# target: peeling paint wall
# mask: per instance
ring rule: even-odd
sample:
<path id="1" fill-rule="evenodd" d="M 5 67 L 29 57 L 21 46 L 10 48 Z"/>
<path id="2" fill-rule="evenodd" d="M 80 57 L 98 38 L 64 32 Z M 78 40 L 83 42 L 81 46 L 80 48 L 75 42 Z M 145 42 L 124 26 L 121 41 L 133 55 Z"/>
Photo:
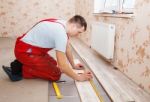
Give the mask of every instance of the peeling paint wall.
<path id="1" fill-rule="evenodd" d="M 0 37 L 15 37 L 24 33 L 30 28 L 38 21 L 45 18 L 55 17 L 60 18 L 67 19 L 71 17 L 75 14 L 75 0 L 37 0 L 29 0 L 31 1 L 25 0 L 0 0 Z"/>
<path id="2" fill-rule="evenodd" d="M 76 0 L 76 14 L 80 14 L 86 18 L 89 26 L 87 32 L 79 36 L 86 44 L 90 45 L 91 31 L 91 26 L 92 22 L 99 21 L 101 21 L 107 23 L 111 23 L 116 25 L 116 32 L 115 51 L 115 56 L 113 62 L 114 65 L 119 68 L 119 70 L 123 72 L 124 73 L 135 82 L 142 88 L 146 90 L 146 91 L 150 93 L 150 1 L 148 0 L 136 0 L 135 11 L 135 17 L 133 18 L 124 18 L 108 17 L 104 17 L 97 15 L 92 14 L 93 10 L 93 1 L 95 0 Z"/>

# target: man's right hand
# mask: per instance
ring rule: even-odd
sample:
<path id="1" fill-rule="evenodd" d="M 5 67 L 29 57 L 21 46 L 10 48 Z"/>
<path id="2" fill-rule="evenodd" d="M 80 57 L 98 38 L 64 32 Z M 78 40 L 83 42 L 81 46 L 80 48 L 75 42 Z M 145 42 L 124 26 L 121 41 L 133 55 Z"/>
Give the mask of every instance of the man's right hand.
<path id="1" fill-rule="evenodd" d="M 81 81 L 85 81 L 90 80 L 94 77 L 93 76 L 91 71 L 86 71 L 88 70 L 84 71 L 84 73 L 79 74 L 78 79 L 76 80 Z"/>

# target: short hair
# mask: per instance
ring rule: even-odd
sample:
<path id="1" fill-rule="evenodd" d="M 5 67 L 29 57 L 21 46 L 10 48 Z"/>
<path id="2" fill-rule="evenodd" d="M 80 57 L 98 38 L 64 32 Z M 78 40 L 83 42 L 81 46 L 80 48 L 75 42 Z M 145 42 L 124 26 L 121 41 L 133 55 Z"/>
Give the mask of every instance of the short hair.
<path id="1" fill-rule="evenodd" d="M 81 27 L 84 27 L 85 32 L 87 28 L 87 23 L 85 19 L 81 16 L 80 15 L 76 15 L 71 18 L 69 20 L 70 23 L 76 23 L 80 24 Z"/>

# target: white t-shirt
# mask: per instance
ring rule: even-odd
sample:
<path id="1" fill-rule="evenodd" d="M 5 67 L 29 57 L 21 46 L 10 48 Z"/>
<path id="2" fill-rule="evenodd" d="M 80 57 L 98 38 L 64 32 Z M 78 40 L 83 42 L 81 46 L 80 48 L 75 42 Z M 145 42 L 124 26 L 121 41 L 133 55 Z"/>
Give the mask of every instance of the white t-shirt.
<path id="1" fill-rule="evenodd" d="M 64 27 L 66 26 L 66 21 L 62 20 L 56 20 L 56 22 L 53 22 L 45 21 L 41 22 L 36 25 L 28 32 L 27 33 L 21 40 L 26 43 L 31 45 L 43 48 L 55 48 L 55 50 L 61 51 L 65 53 L 66 51 L 67 41 L 68 39 L 66 31 Z M 55 23 L 57 22 L 61 22 L 59 23 Z"/>

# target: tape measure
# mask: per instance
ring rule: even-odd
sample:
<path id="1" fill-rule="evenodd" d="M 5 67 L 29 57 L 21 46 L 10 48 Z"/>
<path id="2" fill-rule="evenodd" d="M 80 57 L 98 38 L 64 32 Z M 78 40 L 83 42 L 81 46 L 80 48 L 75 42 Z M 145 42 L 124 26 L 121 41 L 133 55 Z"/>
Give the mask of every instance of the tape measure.
<path id="1" fill-rule="evenodd" d="M 100 102 L 104 102 L 103 99 L 103 98 L 99 93 L 93 81 L 94 80 L 90 80 L 90 83 L 94 90 L 100 101 Z"/>

